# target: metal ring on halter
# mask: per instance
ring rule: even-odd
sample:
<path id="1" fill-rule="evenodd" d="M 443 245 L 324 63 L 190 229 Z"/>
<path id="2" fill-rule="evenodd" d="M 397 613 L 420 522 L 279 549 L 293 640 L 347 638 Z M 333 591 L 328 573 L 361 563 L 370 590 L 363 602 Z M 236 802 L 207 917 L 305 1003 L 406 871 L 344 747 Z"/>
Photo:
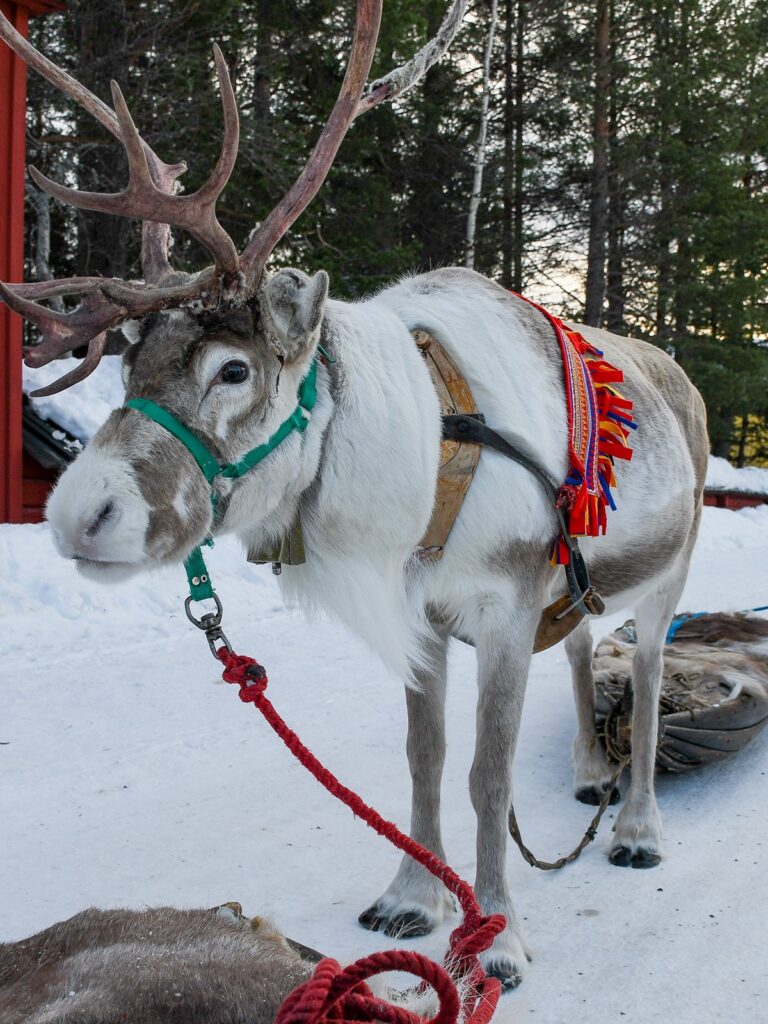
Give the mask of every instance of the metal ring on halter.
<path id="1" fill-rule="evenodd" d="M 219 625 L 221 621 L 223 613 L 223 606 L 217 594 L 214 591 L 212 598 L 216 605 L 216 613 L 210 612 L 203 615 L 198 619 L 191 610 L 191 605 L 194 599 L 190 596 L 185 599 L 184 605 L 187 618 L 198 628 L 204 631 Z"/>
<path id="2" fill-rule="evenodd" d="M 188 618 L 195 626 L 205 632 L 209 647 L 213 656 L 218 658 L 217 642 L 220 641 L 229 652 L 233 651 L 230 643 L 220 626 L 223 612 L 223 605 L 214 591 L 212 597 L 216 605 L 216 612 L 210 612 L 205 614 L 199 619 L 195 617 L 191 610 L 192 597 L 187 597 L 185 601 L 185 611 Z"/>

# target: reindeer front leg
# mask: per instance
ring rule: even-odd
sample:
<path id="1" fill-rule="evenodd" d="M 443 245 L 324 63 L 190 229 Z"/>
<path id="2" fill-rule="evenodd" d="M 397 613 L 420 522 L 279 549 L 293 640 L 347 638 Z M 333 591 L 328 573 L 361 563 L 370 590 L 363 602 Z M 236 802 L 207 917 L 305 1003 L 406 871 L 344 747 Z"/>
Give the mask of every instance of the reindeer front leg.
<path id="1" fill-rule="evenodd" d="M 506 988 L 516 987 L 522 979 L 528 959 L 506 881 L 506 852 L 509 810 L 512 796 L 512 764 L 519 728 L 539 608 L 538 601 L 520 601 L 512 612 L 499 614 L 499 609 L 484 612 L 485 627 L 477 644 L 479 689 L 476 725 L 476 748 L 469 781 L 471 798 L 477 817 L 477 867 L 475 887 L 477 898 L 485 913 L 503 913 L 507 919 L 507 927 L 497 938 L 491 950 L 483 954 L 484 967 L 488 973 L 500 979 Z M 521 610 L 520 605 L 526 605 L 529 610 Z"/>
<path id="2" fill-rule="evenodd" d="M 429 648 L 430 668 L 415 672 L 419 689 L 406 688 L 408 719 L 407 752 L 412 781 L 411 837 L 443 859 L 444 855 L 440 826 L 440 791 L 445 752 L 445 705 L 447 662 L 447 633 L 435 637 Z M 453 902 L 444 885 L 406 854 L 395 877 L 380 899 L 360 915 L 359 920 L 364 927 L 396 937 L 413 937 L 429 933 L 441 922 L 447 910 L 453 909 Z"/>

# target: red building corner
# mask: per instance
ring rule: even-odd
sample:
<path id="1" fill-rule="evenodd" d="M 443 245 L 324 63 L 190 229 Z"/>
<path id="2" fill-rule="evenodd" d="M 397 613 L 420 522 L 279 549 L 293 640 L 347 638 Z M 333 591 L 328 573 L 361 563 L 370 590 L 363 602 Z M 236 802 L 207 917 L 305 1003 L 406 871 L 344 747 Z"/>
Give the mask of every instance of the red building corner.
<path id="1" fill-rule="evenodd" d="M 0 220 L 0 281 L 17 282 L 23 278 L 25 163 L 26 65 L 4 43 L 0 42 Z M 22 321 L 0 303 L 0 522 L 22 522 L 25 518 L 24 472 L 22 434 L 22 403 L 21 380 L 22 352 Z M 17 30 L 26 36 L 30 17 L 59 11 L 63 5 L 55 0 L 0 0 L 0 9 Z"/>

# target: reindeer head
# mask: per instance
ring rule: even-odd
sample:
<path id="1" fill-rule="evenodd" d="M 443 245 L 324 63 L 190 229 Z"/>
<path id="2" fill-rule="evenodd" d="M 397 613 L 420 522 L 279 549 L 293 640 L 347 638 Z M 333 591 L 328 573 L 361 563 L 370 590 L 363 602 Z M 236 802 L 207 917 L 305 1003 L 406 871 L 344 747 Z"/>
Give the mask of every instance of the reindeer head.
<path id="1" fill-rule="evenodd" d="M 294 269 L 267 275 L 264 267 L 275 245 L 317 193 L 353 120 L 367 110 L 408 90 L 447 49 L 463 17 L 467 0 L 454 0 L 440 30 L 411 61 L 365 88 L 376 44 L 382 0 L 359 0 L 350 58 L 337 102 L 305 167 L 288 193 L 257 227 L 241 254 L 217 220 L 215 206 L 235 164 L 239 135 L 236 101 L 224 59 L 217 46 L 214 51 L 224 115 L 224 138 L 220 156 L 206 184 L 191 196 L 177 194 L 176 181 L 187 165 L 163 163 L 140 137 L 118 86 L 112 83 L 114 111 L 39 53 L 0 14 L 0 37 L 31 65 L 90 112 L 124 144 L 130 178 L 123 191 L 109 195 L 81 192 L 61 186 L 31 168 L 30 173 L 41 189 L 77 207 L 136 218 L 143 222 L 142 253 L 143 283 L 90 277 L 0 287 L 0 299 L 42 329 L 43 342 L 25 351 L 26 364 L 37 367 L 83 344 L 89 349 L 81 365 L 36 395 L 61 391 L 96 369 L 109 331 L 128 321 L 139 321 L 139 339 L 124 354 L 126 400 L 141 399 L 165 410 L 221 464 L 233 464 L 268 440 L 297 407 L 297 393 L 314 362 L 328 286 L 327 275 L 321 271 L 312 278 Z M 145 565 L 182 559 L 215 528 L 211 497 L 236 506 L 238 481 L 224 476 L 210 484 L 188 446 L 132 405 L 114 411 L 57 486 L 47 509 L 61 553 L 100 578 L 124 575 Z M 298 434 L 269 468 L 250 514 L 266 519 L 280 503 L 288 487 L 303 471 Z M 171 226 L 189 231 L 212 254 L 214 265 L 192 275 L 172 271 L 167 255 Z M 37 302 L 67 293 L 83 296 L 73 312 L 60 313 Z"/>
<path id="2" fill-rule="evenodd" d="M 244 454 L 264 445 L 296 410 L 297 392 L 315 357 L 329 281 L 323 270 L 311 278 L 299 271 L 284 270 L 264 280 L 255 300 L 245 307 L 196 312 L 185 309 L 147 316 L 141 321 L 139 338 L 122 356 L 127 405 L 112 412 L 83 453 L 61 479 L 49 501 L 48 516 L 61 554 L 77 560 L 80 570 L 99 579 L 119 578 L 145 565 L 180 560 L 214 530 L 212 495 L 220 513 L 229 508 L 239 481 L 221 475 L 209 483 L 187 446 L 157 423 L 130 406 L 131 400 L 144 399 L 168 412 L 200 441 L 220 466 L 235 464 Z M 248 513 L 263 519 L 272 513 L 302 468 L 297 434 L 262 473 L 263 483 L 255 497 L 251 487 Z"/>

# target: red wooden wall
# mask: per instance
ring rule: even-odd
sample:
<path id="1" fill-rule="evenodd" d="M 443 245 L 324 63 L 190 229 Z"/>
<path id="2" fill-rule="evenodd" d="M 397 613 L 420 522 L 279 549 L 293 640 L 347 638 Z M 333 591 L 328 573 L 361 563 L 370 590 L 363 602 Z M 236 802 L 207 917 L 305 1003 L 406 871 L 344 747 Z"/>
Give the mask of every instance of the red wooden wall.
<path id="1" fill-rule="evenodd" d="M 705 491 L 704 498 L 705 505 L 735 510 L 747 507 L 756 507 L 762 504 L 768 504 L 768 495 L 757 495 L 734 491 Z"/>
<path id="2" fill-rule="evenodd" d="M 25 64 L 0 41 L 0 281 L 17 282 L 23 279 L 26 73 Z M 0 303 L 0 521 L 21 522 L 24 510 L 21 411 L 21 351 L 22 325 L 20 319 Z M 59 10 L 62 4 L 49 0 L 24 0 L 20 2 L 0 1 L 0 10 L 19 31 L 26 35 L 29 17 Z"/>

